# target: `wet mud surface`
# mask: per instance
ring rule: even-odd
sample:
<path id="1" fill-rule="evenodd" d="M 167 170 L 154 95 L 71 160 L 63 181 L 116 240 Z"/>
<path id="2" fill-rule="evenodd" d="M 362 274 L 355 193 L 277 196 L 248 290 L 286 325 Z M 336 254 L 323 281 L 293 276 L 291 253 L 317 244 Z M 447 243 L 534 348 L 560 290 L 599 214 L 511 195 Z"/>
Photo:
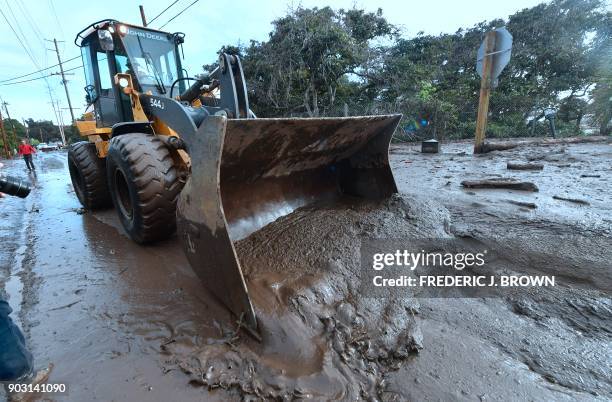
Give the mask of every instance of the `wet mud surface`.
<path id="1" fill-rule="evenodd" d="M 393 146 L 390 158 L 401 194 L 383 202 L 351 200 L 300 209 L 236 243 L 262 329 L 262 343 L 242 332 L 236 320 L 206 292 L 186 261 L 176 237 L 155 246 L 135 246 L 123 233 L 113 211 L 82 212 L 71 187 L 63 152 L 39 155 L 35 189 L 27 200 L 7 198 L 0 201 L 0 289 L 15 310 L 13 316 L 25 332 L 39 367 L 55 364 L 49 383 L 67 383 L 67 394 L 39 396 L 41 400 L 251 400 L 270 399 L 359 400 L 604 400 L 612 398 L 612 303 L 610 298 L 612 218 L 612 145 L 601 143 L 525 146 L 474 157 L 468 143 L 441 144 L 442 154 L 422 155 L 416 146 Z M 509 271 L 560 275 L 561 286 L 493 298 L 417 299 L 408 294 L 403 299 L 363 298 L 359 292 L 359 241 L 368 238 L 409 238 L 415 237 L 491 240 L 507 243 Z M 497 189 L 465 189 L 460 181 L 508 178 L 536 183 L 538 192 Z M 506 170 L 507 162 L 544 164 L 543 170 Z M 7 172 L 25 175 L 21 160 L 5 163 Z M 552 238 L 583 235 L 573 243 Z M 572 203 L 552 196 L 584 200 L 588 204 Z"/>

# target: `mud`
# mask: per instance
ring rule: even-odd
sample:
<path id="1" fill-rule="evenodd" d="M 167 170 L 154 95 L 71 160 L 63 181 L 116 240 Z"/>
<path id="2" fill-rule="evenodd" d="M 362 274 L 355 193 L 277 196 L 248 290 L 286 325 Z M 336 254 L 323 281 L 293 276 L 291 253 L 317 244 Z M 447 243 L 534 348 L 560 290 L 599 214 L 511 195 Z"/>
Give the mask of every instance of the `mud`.
<path id="1" fill-rule="evenodd" d="M 395 146 L 390 156 L 401 195 L 380 203 L 346 199 L 339 203 L 299 209 L 237 243 L 262 330 L 263 342 L 256 342 L 204 289 L 188 265 L 176 238 L 146 248 L 130 242 L 120 228 L 113 210 L 84 214 L 71 190 L 63 152 L 40 155 L 37 187 L 26 201 L 11 198 L 0 201 L 0 287 L 15 310 L 14 318 L 24 329 L 39 368 L 54 363 L 49 382 L 68 384 L 67 394 L 43 396 L 45 400 L 247 400 L 270 399 L 360 400 L 604 400 L 612 398 L 612 328 L 610 242 L 612 235 L 612 206 L 610 181 L 612 146 L 605 143 L 531 145 L 474 157 L 469 143 L 441 144 L 441 154 L 422 155 L 417 147 Z M 508 271 L 558 274 L 562 285 L 548 290 L 494 298 L 414 299 L 370 299 L 359 296 L 359 239 L 407 237 L 442 237 L 504 242 L 507 246 Z M 532 181 L 541 190 L 537 193 L 503 189 L 463 189 L 460 181 L 510 177 L 518 181 Z M 507 171 L 507 161 L 543 163 L 543 171 Z M 553 195 L 584 199 L 589 206 L 553 199 Z M 19 160 L 6 164 L 8 172 L 24 174 Z M 579 235 L 574 243 L 550 240 Z M 580 177 L 586 172 L 600 177 Z"/>
<path id="2" fill-rule="evenodd" d="M 390 300 L 366 299 L 359 295 L 360 261 L 360 239 L 373 238 L 411 237 L 418 234 L 433 237 L 448 237 L 449 216 L 439 205 L 397 196 L 383 202 L 367 202 L 348 198 L 338 203 L 301 208 L 237 243 L 237 252 L 244 268 L 247 284 L 259 318 L 262 342 L 258 343 L 243 334 L 236 340 L 236 334 L 229 334 L 224 343 L 197 352 L 194 366 L 192 353 L 178 358 L 181 369 L 191 375 L 191 383 L 214 388 L 238 387 L 243 394 L 266 398 L 291 399 L 295 397 L 314 398 L 318 400 L 340 400 L 377 399 L 382 397 L 387 373 L 396 370 L 407 357 L 421 348 L 422 337 L 415 315 L 420 307 L 416 299 Z M 174 344 L 166 346 L 169 352 L 180 356 L 185 345 Z"/>

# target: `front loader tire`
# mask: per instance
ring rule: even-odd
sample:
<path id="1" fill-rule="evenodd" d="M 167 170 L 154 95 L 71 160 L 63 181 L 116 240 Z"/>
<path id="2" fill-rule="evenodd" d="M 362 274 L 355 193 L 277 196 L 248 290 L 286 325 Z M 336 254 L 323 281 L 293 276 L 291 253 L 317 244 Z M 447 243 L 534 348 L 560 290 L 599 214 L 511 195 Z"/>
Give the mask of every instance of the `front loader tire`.
<path id="1" fill-rule="evenodd" d="M 176 231 L 176 204 L 178 196 L 185 182 L 175 165 L 169 150 L 161 140 L 154 135 L 137 133 L 120 135 L 111 139 L 107 159 L 107 174 L 111 197 L 119 216 L 121 223 L 131 239 L 138 243 L 147 243 L 168 238 Z"/>
<path id="2" fill-rule="evenodd" d="M 68 153 L 68 165 L 72 183 L 76 194 L 83 207 L 90 210 L 112 207 L 112 203 L 107 183 L 105 160 L 97 155 L 95 144 L 87 141 L 81 141 L 70 146 Z"/>

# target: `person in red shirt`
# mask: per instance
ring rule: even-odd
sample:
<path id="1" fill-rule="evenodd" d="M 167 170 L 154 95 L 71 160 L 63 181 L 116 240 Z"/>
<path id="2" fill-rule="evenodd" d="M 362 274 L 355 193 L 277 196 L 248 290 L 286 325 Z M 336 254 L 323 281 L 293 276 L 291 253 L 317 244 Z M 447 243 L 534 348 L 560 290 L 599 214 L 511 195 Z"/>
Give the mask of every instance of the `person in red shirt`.
<path id="1" fill-rule="evenodd" d="M 22 155 L 27 166 L 28 170 L 35 170 L 35 167 L 32 160 L 32 153 L 36 153 L 36 149 L 31 145 L 27 143 L 25 139 L 22 139 L 21 143 L 19 146 L 18 151 L 19 155 Z"/>

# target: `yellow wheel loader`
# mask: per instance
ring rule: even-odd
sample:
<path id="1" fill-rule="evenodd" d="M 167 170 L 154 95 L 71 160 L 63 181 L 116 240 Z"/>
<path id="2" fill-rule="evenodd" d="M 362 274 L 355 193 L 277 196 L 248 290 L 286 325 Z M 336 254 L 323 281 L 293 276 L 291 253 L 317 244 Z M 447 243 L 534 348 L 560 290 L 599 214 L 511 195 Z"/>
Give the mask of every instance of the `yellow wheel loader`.
<path id="1" fill-rule="evenodd" d="M 101 20 L 87 27 L 76 36 L 75 44 L 81 48 L 86 80 L 86 99 L 94 110 L 85 120 L 76 122 L 80 133 L 87 140 L 72 145 L 68 154 L 68 165 L 76 195 L 86 209 L 95 209 L 114 205 L 125 231 L 136 242 L 145 243 L 167 238 L 177 231 L 191 266 L 207 288 L 257 335 L 257 322 L 234 243 L 296 208 L 345 195 L 375 199 L 387 198 L 397 191 L 388 160 L 388 147 L 401 115 L 331 118 L 257 118 L 249 107 L 246 84 L 239 57 L 221 53 L 218 67 L 212 72 L 193 78 L 186 76 L 178 53 L 185 35 L 159 31 L 110 20 Z"/>

